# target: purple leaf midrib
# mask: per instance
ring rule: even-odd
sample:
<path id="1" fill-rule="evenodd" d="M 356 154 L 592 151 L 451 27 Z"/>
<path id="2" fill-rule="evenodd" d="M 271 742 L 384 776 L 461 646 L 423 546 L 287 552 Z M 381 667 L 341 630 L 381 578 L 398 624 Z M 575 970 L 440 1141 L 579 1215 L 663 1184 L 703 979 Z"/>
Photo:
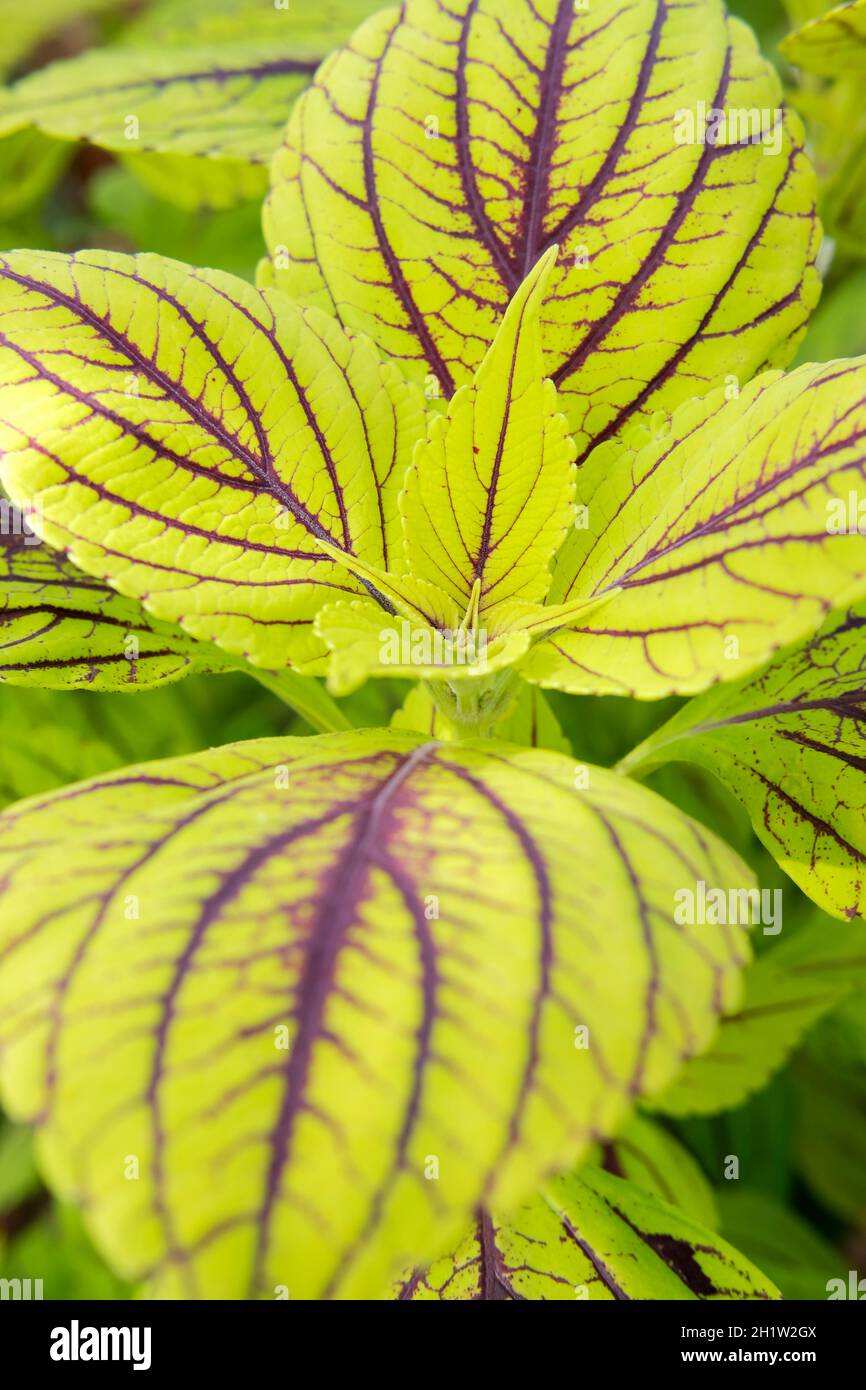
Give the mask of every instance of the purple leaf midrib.
<path id="1" fill-rule="evenodd" d="M 579 1248 L 605 1288 L 610 1292 L 614 1300 L 623 1301 L 631 1301 L 630 1295 L 626 1293 L 599 1253 L 583 1238 L 564 1210 L 558 1208 L 556 1212 L 566 1236 Z"/>
<path id="2" fill-rule="evenodd" d="M 436 1019 L 436 1004 L 439 981 L 435 941 L 430 927 L 412 884 L 399 865 L 385 850 L 378 855 L 371 855 L 370 863 L 386 874 L 403 900 L 404 905 L 413 923 L 414 936 L 418 945 L 422 1000 L 421 1018 L 416 1031 L 416 1051 L 413 1062 L 408 1101 L 390 1165 L 371 1197 L 367 1218 L 349 1250 L 335 1268 L 323 1293 L 323 1298 L 330 1298 L 351 1263 L 370 1240 L 383 1219 L 386 1201 L 396 1179 L 405 1167 L 409 1143 L 419 1117 L 425 1070 L 430 1059 L 433 1027 Z M 432 741 L 416 752 L 425 757 L 435 745 Z M 380 823 L 381 839 L 387 838 Z"/>
<path id="3" fill-rule="evenodd" d="M 544 68 L 540 78 L 540 102 L 526 163 L 530 191 L 523 205 L 515 255 L 516 264 L 522 264 L 522 279 L 529 273 L 539 253 L 542 231 L 549 201 L 551 158 L 555 142 L 558 107 L 562 92 L 564 71 L 568 53 L 568 39 L 575 11 L 573 0 L 557 0 L 557 10 L 546 51 Z"/>
<path id="4" fill-rule="evenodd" d="M 207 898 L 186 944 L 177 961 L 169 987 L 161 999 L 161 1008 L 155 1036 L 155 1044 L 146 1097 L 152 1112 L 154 1140 L 153 1167 L 154 1206 L 165 1231 L 169 1248 L 176 1247 L 171 1210 L 164 1196 L 164 1164 L 165 1135 L 162 1127 L 160 1099 L 168 1037 L 175 1015 L 176 1001 L 211 925 L 219 920 L 225 909 L 247 886 L 259 867 L 287 850 L 300 839 L 323 829 L 344 812 L 339 802 L 316 818 L 293 825 L 252 848 L 232 871 L 222 878 L 216 891 Z M 217 799 L 201 803 L 184 819 L 184 825 L 236 794 L 234 787 Z"/>
<path id="5" fill-rule="evenodd" d="M 481 536 L 473 568 L 474 578 L 483 580 L 484 570 L 491 551 L 491 535 L 500 473 L 506 438 L 509 429 L 513 399 L 513 386 L 517 360 L 520 346 L 520 335 L 528 304 L 523 304 L 520 317 L 515 333 L 515 339 L 510 361 L 505 403 L 487 495 Z M 476 398 L 475 410 L 479 404 Z M 475 434 L 473 426 L 473 442 Z"/>
<path id="6" fill-rule="evenodd" d="M 55 96 L 38 94 L 38 107 L 43 112 L 55 106 L 63 107 L 74 101 L 132 93 L 141 90 L 162 90 L 174 86 L 203 81 L 219 83 L 245 77 L 260 81 L 273 76 L 313 76 L 321 62 L 322 58 L 308 59 L 276 58 L 272 60 L 231 68 L 216 68 L 158 76 L 136 78 L 120 84 L 111 84 L 77 89 L 71 94 L 67 92 Z M 25 105 L 29 95 L 25 90 L 18 92 Z"/>
<path id="7" fill-rule="evenodd" d="M 0 629 L 8 622 L 24 617 L 41 613 L 53 615 L 58 620 L 67 619 L 87 622 L 96 627 L 114 627 L 132 632 L 141 631 L 153 635 L 157 635 L 147 624 L 145 611 L 128 620 L 112 616 L 97 609 L 83 610 L 64 606 L 59 602 L 53 602 L 48 599 L 17 608 L 0 607 Z M 117 598 L 114 590 L 105 592 L 105 598 Z"/>
<path id="8" fill-rule="evenodd" d="M 436 744 L 426 743 L 399 759 L 385 781 L 377 784 L 355 811 L 360 816 L 342 856 L 330 872 L 327 891 L 319 898 L 314 922 L 310 926 L 309 945 L 298 988 L 297 1028 L 286 1070 L 285 1083 L 275 1126 L 270 1137 L 270 1155 L 263 1197 L 256 1221 L 256 1245 L 253 1257 L 252 1291 L 262 1288 L 270 1241 L 271 1212 L 279 1196 L 280 1181 L 293 1152 L 296 1122 L 303 1109 L 315 1044 L 320 1037 L 324 1015 L 339 960 L 356 907 L 367 886 L 370 867 L 383 838 L 380 833 L 390 813 L 393 801 L 420 763 L 426 759 Z M 338 1274 L 343 1260 L 338 1260 L 334 1277 Z"/>
<path id="9" fill-rule="evenodd" d="M 866 686 L 834 696 L 795 699 L 740 712 L 718 719 L 700 723 L 685 731 L 683 737 L 691 738 L 721 729 L 764 720 L 813 712 L 829 713 L 842 720 L 849 719 L 866 722 Z"/>

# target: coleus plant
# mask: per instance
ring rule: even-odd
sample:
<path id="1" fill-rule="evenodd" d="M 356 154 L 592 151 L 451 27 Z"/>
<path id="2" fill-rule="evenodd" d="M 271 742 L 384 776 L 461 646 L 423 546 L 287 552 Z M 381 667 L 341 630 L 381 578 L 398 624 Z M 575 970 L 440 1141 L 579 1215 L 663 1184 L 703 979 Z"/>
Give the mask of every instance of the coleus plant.
<path id="1" fill-rule="evenodd" d="M 85 1207 L 90 1233 L 121 1273 L 155 1295 L 177 1297 L 767 1298 L 775 1285 L 714 1232 L 713 1201 L 680 1147 L 634 1106 L 671 1114 L 730 1103 L 766 1080 L 808 1024 L 845 995 L 864 957 L 856 924 L 805 931 L 748 967 L 748 935 L 734 913 L 682 921 L 677 896 L 700 886 L 748 896 L 755 877 L 732 847 L 632 777 L 675 757 L 708 766 L 746 805 L 757 833 L 806 893 L 839 919 L 862 914 L 864 853 L 862 728 L 866 544 L 856 525 L 830 525 L 828 504 L 858 494 L 866 458 L 866 362 L 844 361 L 784 373 L 818 295 L 814 187 L 799 128 L 749 30 L 714 1 L 598 0 L 585 12 L 562 0 L 412 0 L 367 22 L 321 69 L 293 112 L 273 167 L 259 286 L 150 255 L 13 253 L 0 257 L 0 476 L 29 530 L 5 539 L 3 676 L 12 681 L 136 690 L 198 670 L 251 669 L 325 734 L 266 739 L 125 769 L 12 806 L 4 815 L 0 998 L 3 1104 L 38 1129 L 41 1164 L 57 1192 Z M 614 770 L 574 763 L 541 691 L 696 698 Z M 350 729 L 336 698 L 374 677 L 418 681 L 391 729 Z M 714 139 L 678 139 L 683 111 L 771 111 L 771 125 Z M 717 1050 L 738 1061 L 713 1100 Z M 789 1023 L 776 1034 L 761 1016 L 781 1000 Z"/>
<path id="2" fill-rule="evenodd" d="M 809 122 L 813 155 L 822 183 L 821 212 L 825 224 L 845 255 L 862 259 L 866 227 L 866 201 L 863 184 L 864 154 L 866 150 L 866 127 L 859 98 L 859 84 L 866 69 L 866 5 L 863 0 L 851 0 L 822 12 L 823 5 L 806 13 L 808 21 L 785 38 L 779 49 L 798 74 L 791 98 Z"/>

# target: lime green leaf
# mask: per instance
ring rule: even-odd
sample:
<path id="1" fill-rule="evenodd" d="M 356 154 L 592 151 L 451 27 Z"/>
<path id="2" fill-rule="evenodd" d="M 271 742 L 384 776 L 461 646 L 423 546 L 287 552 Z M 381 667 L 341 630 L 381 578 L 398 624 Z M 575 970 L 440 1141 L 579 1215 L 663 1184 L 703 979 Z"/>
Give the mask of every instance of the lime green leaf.
<path id="1" fill-rule="evenodd" d="M 243 39 L 268 40 L 272 42 L 292 43 L 302 53 L 324 55 L 339 44 L 369 15 L 382 7 L 376 0 L 318 0 L 315 5 L 290 2 L 278 5 L 270 0 L 203 0 L 155 0 L 123 30 L 122 43 L 148 47 L 187 46 L 203 44 L 232 45 Z"/>
<path id="2" fill-rule="evenodd" d="M 742 1188 L 732 1183 L 729 1188 L 718 1193 L 722 1233 L 734 1246 L 759 1265 L 779 1288 L 783 1298 L 795 1300 L 825 1300 L 828 1295 L 828 1281 L 833 1278 L 848 1279 L 848 1262 L 827 1240 L 812 1229 L 804 1220 L 766 1193 Z"/>
<path id="3" fill-rule="evenodd" d="M 866 73 L 866 0 L 851 0 L 814 19 L 798 30 L 786 36 L 779 45 L 781 52 L 790 63 L 823 76 L 834 77 L 847 73 Z"/>
<path id="4" fill-rule="evenodd" d="M 831 0 L 783 0 L 783 8 L 792 25 L 799 27 L 811 20 L 826 12 L 831 6 Z M 231 3 L 231 0 L 223 0 L 223 3 Z"/>
<path id="5" fill-rule="evenodd" d="M 252 281 L 260 249 L 260 208 L 250 201 L 232 210 L 215 214 L 169 206 L 156 194 L 148 190 L 130 170 L 118 164 L 112 164 L 97 171 L 87 184 L 88 208 L 91 219 L 120 239 L 118 243 L 134 251 L 149 251 L 176 259 L 185 258 L 192 264 L 226 271 Z"/>
<path id="6" fill-rule="evenodd" d="M 438 708 L 428 686 L 420 683 L 413 686 L 402 705 L 393 713 L 389 726 L 395 729 L 425 734 L 429 738 L 444 742 L 459 738 L 459 728 Z M 520 742 L 518 738 L 509 738 L 509 741 Z"/>
<path id="7" fill-rule="evenodd" d="M 735 374 L 743 382 L 766 365 L 785 365 L 817 296 L 813 176 L 803 154 L 800 122 L 783 113 L 779 78 L 760 56 L 752 33 L 716 0 L 667 4 L 659 0 L 595 0 L 588 8 L 557 0 L 459 0 L 411 0 L 371 20 L 325 66 L 295 109 L 274 165 L 264 224 L 270 256 L 261 273 L 298 300 L 325 308 L 366 333 L 433 393 L 448 394 L 471 379 L 491 342 L 507 304 L 539 256 L 557 242 L 562 249 L 543 318 L 546 362 L 583 456 L 596 441 L 615 435 L 638 412 L 668 407 Z M 723 129 L 703 119 L 713 109 L 726 112 Z"/>
<path id="8" fill-rule="evenodd" d="M 863 736 L 866 725 L 866 603 L 833 614 L 813 638 L 786 651 L 748 680 L 714 689 L 692 702 L 623 762 L 623 770 L 650 766 L 669 759 L 695 761 L 716 775 L 746 807 L 757 835 L 802 890 L 827 911 L 841 917 L 866 916 L 866 791 Z"/>
<path id="9" fill-rule="evenodd" d="M 258 205 L 267 185 L 266 172 L 260 165 L 227 159 L 208 159 L 160 151 L 153 153 L 143 152 L 122 154 L 122 162 L 141 184 L 158 198 L 183 210 L 198 213 L 202 209 L 222 212 L 253 201 Z"/>
<path id="10" fill-rule="evenodd" d="M 510 1210 L 554 1167 L 562 1168 L 622 1122 L 634 1097 L 660 1093 L 684 1059 L 708 1044 L 718 1011 L 734 1007 L 746 942 L 738 928 L 677 928 L 670 914 L 675 889 L 696 874 L 724 883 L 749 882 L 748 870 L 727 848 L 641 787 L 597 768 L 578 793 L 571 759 L 487 742 L 441 745 L 396 731 L 260 741 L 131 769 L 10 809 L 0 821 L 7 887 L 0 933 L 0 1033 L 4 1102 L 15 1118 L 39 1123 L 41 1163 L 62 1197 L 85 1205 L 94 1239 L 126 1278 L 148 1276 L 150 1292 L 171 1296 L 271 1296 L 279 1285 L 296 1297 L 377 1295 L 402 1268 L 428 1260 L 461 1235 L 482 1198 Z M 138 1181 L 128 1181 L 128 1157 L 137 1159 Z"/>
<path id="11" fill-rule="evenodd" d="M 557 559 L 550 602 L 593 600 L 600 605 L 585 624 L 577 623 L 534 648 L 519 669 L 528 680 L 578 693 L 632 694 L 642 698 L 701 691 L 717 680 L 734 680 L 756 668 L 781 646 L 813 633 L 831 608 L 866 590 L 866 546 L 855 528 L 835 525 L 836 511 L 863 487 L 866 461 L 866 358 L 763 375 L 730 401 L 722 390 L 686 403 L 670 418 L 633 431 L 625 447 L 612 443 L 600 448 L 578 475 L 578 515 L 589 523 L 571 531 Z"/>
<path id="12" fill-rule="evenodd" d="M 673 1115 L 710 1114 L 739 1105 L 751 1094 L 761 1088 L 786 1061 L 805 1033 L 841 1000 L 857 980 L 866 981 L 866 925 L 842 924 L 823 919 L 797 931 L 792 937 L 766 950 L 745 971 L 745 994 L 740 1008 L 724 1018 L 711 1048 L 685 1066 L 664 1095 L 653 1103 L 656 1110 Z"/>
<path id="13" fill-rule="evenodd" d="M 682 1143 L 660 1125 L 639 1114 L 628 1122 L 623 1131 L 592 1155 L 591 1161 L 615 1176 L 625 1179 L 682 1211 L 689 1218 L 714 1230 L 718 1229 L 718 1213 L 713 1189 L 697 1162 Z"/>
<path id="14" fill-rule="evenodd" d="M 138 603 L 122 597 L 107 585 L 81 572 L 59 553 L 45 545 L 32 533 L 19 535 L 0 534 L 0 681 L 53 689 L 82 688 L 131 692 L 166 683 L 197 671 L 219 670 L 227 664 L 220 652 L 186 636 L 180 628 L 151 619 Z"/>
<path id="15" fill-rule="evenodd" d="M 229 51 L 206 47 L 162 48 L 151 51 L 136 48 L 95 50 L 49 66 L 23 78 L 8 92 L 0 119 L 10 128 L 31 125 L 62 139 L 85 139 L 117 152 L 160 150 L 176 154 L 232 158 L 243 162 L 266 163 L 292 102 L 319 64 L 315 57 L 298 59 L 281 47 L 258 41 L 241 41 Z"/>
<path id="16" fill-rule="evenodd" d="M 160 180 L 160 164 L 149 156 L 153 153 L 188 161 L 187 172 L 202 181 L 199 185 L 173 181 L 184 165 L 167 167 L 160 185 L 170 199 L 191 206 L 197 198 L 211 206 L 226 206 L 238 199 L 263 193 L 266 187 L 265 167 L 276 149 L 290 108 L 328 52 L 351 33 L 352 28 L 376 8 L 372 0 L 348 0 L 330 11 L 337 27 L 329 28 L 327 15 L 310 14 L 306 6 L 235 7 L 234 15 L 223 14 L 224 30 L 218 37 L 179 44 L 155 42 L 87 52 L 27 75 L 4 97 L 0 112 L 0 130 L 32 126 L 64 140 L 85 140 L 119 154 L 140 157 L 139 171 Z M 245 165 L 260 165 L 258 176 L 250 180 Z"/>
<path id="17" fill-rule="evenodd" d="M 300 312 L 277 293 L 260 293 L 236 278 L 152 257 L 93 252 L 71 257 L 21 251 L 0 259 L 0 472 L 12 500 L 35 509 L 34 527 L 78 564 L 200 640 L 217 642 L 232 653 L 274 670 L 324 652 L 309 627 L 323 601 L 361 588 L 317 543 L 327 537 L 337 555 L 347 551 L 383 567 L 401 542 L 396 493 L 409 451 L 422 430 L 422 410 L 393 366 L 381 363 L 367 341 L 348 338 L 335 323 L 314 311 Z"/>
<path id="18" fill-rule="evenodd" d="M 400 1299 L 571 1300 L 763 1300 L 779 1298 L 778 1290 L 746 1258 L 707 1228 L 638 1186 L 598 1170 L 585 1169 L 578 1175 L 548 1182 L 540 1194 L 505 1220 L 482 1213 L 473 1231 L 450 1256 L 440 1259 L 424 1274 L 411 1275 L 397 1290 Z"/>
<path id="19" fill-rule="evenodd" d="M 550 564 L 573 517 L 574 451 L 563 415 L 556 414 L 557 394 L 552 382 L 544 380 L 539 312 L 556 258 L 556 248 L 549 250 L 519 288 L 472 384 L 462 387 L 449 403 L 447 414 L 431 417 L 426 440 L 417 446 L 401 499 L 409 571 L 437 585 L 465 612 L 478 584 L 477 613 L 482 624 L 489 609 L 512 599 L 543 601 L 550 581 Z"/>
<path id="20" fill-rule="evenodd" d="M 519 682 L 512 707 L 503 720 L 497 726 L 497 736 L 504 741 L 512 742 L 524 747 L 536 747 L 571 754 L 570 742 L 562 730 L 556 716 L 549 703 L 538 689 Z"/>

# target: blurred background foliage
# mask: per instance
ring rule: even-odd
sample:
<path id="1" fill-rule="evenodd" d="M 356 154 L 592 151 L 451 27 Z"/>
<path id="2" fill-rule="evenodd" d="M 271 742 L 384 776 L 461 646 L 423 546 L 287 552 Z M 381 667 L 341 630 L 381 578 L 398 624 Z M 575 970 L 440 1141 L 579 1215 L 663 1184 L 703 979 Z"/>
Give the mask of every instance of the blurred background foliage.
<path id="1" fill-rule="evenodd" d="M 224 56 L 251 39 L 277 48 L 310 64 L 339 43 L 364 16 L 382 7 L 376 0 L 291 0 L 291 27 L 272 0 L 0 0 L 0 143 L 0 248 L 147 250 L 251 278 L 263 249 L 259 218 L 269 150 L 293 96 L 309 78 L 298 76 L 283 106 L 274 101 L 257 162 L 172 152 L 131 155 L 93 139 L 57 138 L 14 115 L 16 82 L 47 71 L 49 85 L 74 90 L 74 64 L 91 53 L 146 55 L 204 45 Z M 765 1271 L 789 1298 L 826 1298 L 827 1273 L 866 1268 L 866 1001 L 861 987 L 817 1022 L 763 1089 L 735 1108 L 713 1115 L 663 1121 L 686 1144 L 714 1187 L 722 1233 Z M 238 739 L 312 732 L 277 699 L 245 675 L 195 676 L 176 685 L 134 695 L 46 691 L 0 684 L 0 805 L 125 764 L 183 753 Z M 866 118 L 858 84 L 866 70 L 815 72 L 794 63 L 791 33 L 830 8 L 819 0 L 734 0 L 730 7 L 757 31 L 763 51 L 778 67 L 789 100 L 802 115 L 818 174 L 825 238 L 820 261 L 825 293 L 797 359 L 803 362 L 866 353 Z M 0 1117 L 0 1278 L 40 1277 L 46 1298 L 112 1299 L 134 1294 L 106 1268 L 89 1243 L 81 1216 L 50 1198 L 39 1177 L 30 1136 Z M 820 917 L 759 844 L 741 807 L 721 785 L 697 767 L 673 764 L 650 777 L 650 785 L 726 838 L 753 866 L 763 887 L 785 887 L 785 937 Z M 575 760 L 612 765 L 669 717 L 679 701 L 652 704 L 552 694 L 551 707 Z M 380 680 L 343 703 L 352 723 L 386 725 L 408 694 L 403 682 Z M 730 1156 L 740 1161 L 737 1181 L 725 1177 Z M 81 134 L 96 125 L 83 114 Z"/>

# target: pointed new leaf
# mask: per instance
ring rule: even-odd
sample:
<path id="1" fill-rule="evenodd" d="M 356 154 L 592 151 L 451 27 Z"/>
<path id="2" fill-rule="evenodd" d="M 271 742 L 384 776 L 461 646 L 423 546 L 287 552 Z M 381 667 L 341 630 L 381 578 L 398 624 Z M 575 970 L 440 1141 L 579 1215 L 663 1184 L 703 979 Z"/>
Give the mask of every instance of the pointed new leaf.
<path id="1" fill-rule="evenodd" d="M 431 417 L 426 440 L 418 444 L 401 499 L 408 568 L 446 591 L 465 613 L 478 583 L 477 611 L 481 619 L 491 607 L 513 598 L 537 602 L 544 599 L 550 582 L 549 567 L 573 516 L 574 452 L 564 417 L 556 413 L 556 389 L 543 375 L 539 313 L 557 254 L 553 247 L 539 262 L 512 299 L 500 329 L 471 386 L 462 387 L 449 403 L 447 415 Z"/>
<path id="2" fill-rule="evenodd" d="M 379 605 L 370 600 L 361 599 L 328 605 L 317 614 L 314 631 L 329 646 L 328 687 L 336 695 L 347 695 L 372 676 L 448 681 L 471 679 L 481 680 L 492 673 L 512 665 L 526 653 L 529 645 L 528 634 L 519 630 L 497 634 L 489 641 L 486 634 L 460 631 L 456 614 L 444 630 L 387 616 Z"/>
<path id="3" fill-rule="evenodd" d="M 624 770 L 675 760 L 698 762 L 718 777 L 747 808 L 756 834 L 803 891 L 827 911 L 841 917 L 866 916 L 866 744 L 866 604 L 833 614 L 813 638 L 786 651 L 750 678 L 706 693 L 687 706 L 623 762 Z"/>
<path id="4" fill-rule="evenodd" d="M 866 358 L 818 366 L 807 365 L 786 376 L 768 372 L 730 401 L 723 390 L 689 402 L 655 428 L 634 430 L 626 447 L 611 443 L 598 450 L 578 475 L 578 502 L 586 507 L 588 529 L 572 529 L 560 553 L 551 588 L 551 602 L 593 599 L 601 605 L 589 618 L 537 645 L 520 668 L 526 679 L 578 693 L 630 694 L 643 698 L 700 691 L 717 680 L 733 680 L 758 666 L 783 645 L 813 633 L 831 608 L 866 590 L 866 543 L 855 526 L 837 516 L 866 485 Z"/>
<path id="5" fill-rule="evenodd" d="M 277 1284 L 299 1297 L 379 1295 L 404 1268 L 429 1260 L 468 1226 L 481 1200 L 510 1210 L 554 1167 L 563 1168 L 621 1123 L 633 1098 L 663 1090 L 683 1059 L 708 1044 L 719 1011 L 734 1006 L 746 940 L 738 928 L 678 927 L 670 915 L 676 887 L 697 876 L 723 883 L 749 882 L 746 866 L 701 828 L 630 780 L 593 768 L 588 790 L 575 792 L 570 758 L 486 742 L 441 745 L 392 731 L 242 744 L 120 772 L 13 808 L 0 819 L 5 897 L 0 934 L 0 1033 L 4 1103 L 16 1117 L 39 1122 L 41 1160 L 60 1193 L 85 1205 L 94 1237 L 122 1272 L 166 1296 L 272 1296 Z M 138 1182 L 123 1173 L 129 1154 L 139 1156 Z M 439 1181 L 427 1181 L 431 1155 L 439 1165 Z"/>
<path id="6" fill-rule="evenodd" d="M 800 929 L 791 937 L 767 950 L 746 968 L 743 1003 L 734 1013 L 724 1018 L 712 1045 L 702 1056 L 687 1063 L 666 1093 L 654 1103 L 654 1109 L 671 1115 L 712 1114 L 742 1104 L 750 1095 L 762 1088 L 782 1065 L 807 1031 L 845 996 L 856 982 L 866 982 L 866 925 L 842 924 L 823 919 Z"/>
<path id="7" fill-rule="evenodd" d="M 848 73 L 859 74 L 866 72 L 866 0 L 853 0 L 853 3 L 842 4 L 815 18 L 783 39 L 778 47 L 789 62 L 808 71 L 832 78 Z"/>
<path id="8" fill-rule="evenodd" d="M 477 370 L 513 293 L 542 253 L 557 242 L 563 248 L 544 314 L 546 369 L 557 385 L 581 455 L 596 441 L 615 434 L 636 412 L 669 406 L 734 374 L 743 382 L 766 365 L 785 365 L 817 295 L 813 175 L 803 154 L 800 122 L 782 111 L 780 82 L 742 22 L 728 18 L 721 0 L 595 0 L 587 8 L 566 0 L 410 0 L 370 21 L 328 62 L 297 106 L 274 164 L 264 224 L 271 257 L 262 275 L 368 333 L 412 375 L 449 395 Z M 705 123 L 708 112 L 729 111 L 723 130 Z"/>
<path id="9" fill-rule="evenodd" d="M 218 670 L 226 664 L 220 652 L 188 637 L 179 627 L 151 619 L 141 605 L 116 593 L 110 586 L 79 571 L 67 559 L 30 535 L 0 537 L 0 682 L 57 689 L 80 687 L 96 690 L 134 691 L 160 685 L 196 671 Z"/>
<path id="10" fill-rule="evenodd" d="M 93 252 L 71 257 L 19 251 L 0 258 L 0 474 L 13 501 L 35 507 L 34 524 L 51 544 L 68 551 L 75 562 L 196 637 L 275 669 L 322 652 L 309 627 L 323 601 L 361 588 L 317 543 L 318 538 L 383 568 L 401 543 L 396 494 L 410 449 L 423 428 L 420 408 L 392 365 L 382 364 L 367 341 L 348 338 L 336 324 L 314 311 L 300 312 L 277 293 L 260 293 L 234 277 L 153 257 Z"/>
<path id="11" fill-rule="evenodd" d="M 435 1262 L 426 1274 L 412 1275 L 397 1291 L 399 1299 L 484 1300 L 702 1300 L 733 1299 L 745 1301 L 778 1298 L 778 1290 L 749 1260 L 706 1227 L 633 1183 L 587 1167 L 577 1176 L 549 1181 L 538 1195 L 505 1220 L 482 1213 L 473 1231 L 452 1254 Z"/>

